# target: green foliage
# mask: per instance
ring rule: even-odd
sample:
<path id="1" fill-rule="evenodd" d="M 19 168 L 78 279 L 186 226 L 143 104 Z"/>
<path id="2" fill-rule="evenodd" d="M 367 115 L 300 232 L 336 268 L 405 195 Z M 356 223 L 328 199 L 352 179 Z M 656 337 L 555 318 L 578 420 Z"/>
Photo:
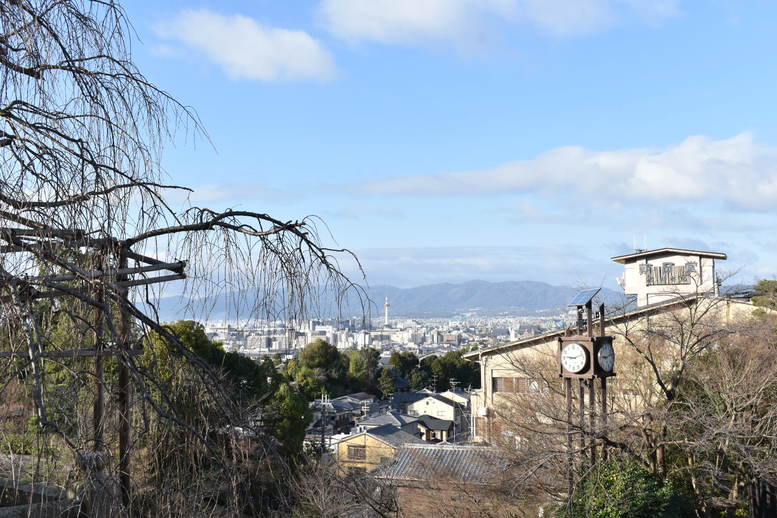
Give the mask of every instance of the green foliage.
<path id="1" fill-rule="evenodd" d="M 415 369 L 409 374 L 408 381 L 410 382 L 412 390 L 419 390 L 431 385 L 432 379 L 428 371 L 421 369 Z"/>
<path id="2" fill-rule="evenodd" d="M 441 356 L 437 357 L 432 356 L 422 362 L 422 367 L 427 364 L 432 375 L 436 375 L 437 379 L 436 386 L 438 391 L 444 391 L 450 388 L 450 380 L 454 379 L 459 382 L 460 386 L 478 388 L 480 385 L 480 368 L 478 362 L 471 362 L 463 358 L 464 351 L 459 350 L 455 351 L 451 351 Z"/>
<path id="3" fill-rule="evenodd" d="M 393 366 L 398 375 L 407 379 L 411 373 L 418 365 L 419 360 L 417 356 L 411 352 L 402 352 L 394 351 L 389 360 L 389 364 Z"/>
<path id="4" fill-rule="evenodd" d="M 29 417 L 26 423 L 26 429 L 23 425 L 15 431 L 1 433 L 2 443 L 0 450 L 0 454 L 33 455 L 43 455 L 50 454 L 52 450 L 46 436 L 40 428 L 37 417 L 33 415 Z"/>
<path id="5" fill-rule="evenodd" d="M 752 299 L 753 304 L 759 308 L 756 312 L 761 315 L 765 314 L 764 309 L 777 310 L 777 280 L 767 280 L 765 279 L 758 282 L 755 287 L 755 293 Z"/>
<path id="6" fill-rule="evenodd" d="M 395 377 L 389 369 L 383 369 L 379 378 L 378 382 L 378 386 L 381 393 L 384 397 L 388 397 L 396 391 L 396 386 Z"/>
<path id="7" fill-rule="evenodd" d="M 341 354 L 336 347 L 329 344 L 325 340 L 318 339 L 313 342 L 307 344 L 298 357 L 290 361 L 287 366 L 287 375 L 298 383 L 300 390 L 308 400 L 312 400 L 325 392 L 334 398 L 347 393 L 347 380 L 348 358 Z"/>
<path id="8" fill-rule="evenodd" d="M 600 465 L 591 471 L 578 485 L 570 502 L 558 512 L 558 518 L 684 518 L 693 516 L 692 506 L 684 492 L 672 480 L 664 480 L 646 470 L 634 462 L 613 461 Z"/>
<path id="9" fill-rule="evenodd" d="M 205 333 L 204 327 L 199 323 L 189 320 L 182 320 L 166 326 L 167 330 L 177 337 L 181 344 L 201 358 L 213 368 L 224 373 L 228 381 L 232 383 L 238 396 L 242 399 L 249 399 L 263 395 L 272 389 L 273 381 L 267 382 L 268 378 L 274 379 L 277 375 L 272 361 L 266 360 L 260 364 L 249 358 L 240 354 L 232 352 L 225 352 L 221 343 L 210 340 Z M 157 357 L 164 378 L 169 378 L 172 374 L 171 369 L 173 360 L 178 355 L 174 346 L 158 334 L 151 338 L 151 350 L 145 356 L 147 361 L 153 356 Z"/>
<path id="10" fill-rule="evenodd" d="M 270 358 L 257 362 L 237 353 L 225 352 L 221 344 L 210 340 L 207 336 L 202 325 L 193 321 L 180 321 L 167 326 L 168 330 L 175 335 L 181 344 L 223 374 L 224 380 L 231 386 L 243 405 L 248 406 L 258 403 L 264 405 L 265 424 L 269 432 L 281 442 L 287 454 L 293 455 L 301 451 L 306 428 L 311 418 L 307 403 L 303 395 L 291 387 L 277 371 L 275 362 Z M 189 378 L 187 364 L 168 340 L 156 334 L 147 346 L 140 363 L 156 370 L 159 379 L 166 386 L 184 383 Z M 177 393 L 184 392 L 177 402 L 180 413 L 194 415 L 198 399 L 194 388 L 183 391 L 170 391 Z M 311 352 L 307 358 L 311 363 L 330 361 L 332 356 L 326 357 L 327 352 L 320 349 Z"/>
<path id="11" fill-rule="evenodd" d="M 296 381 L 301 391 L 310 401 L 325 393 L 332 397 L 338 397 L 350 392 L 374 392 L 378 390 L 377 380 L 380 370 L 379 363 L 380 351 L 369 348 L 342 353 L 334 346 L 321 339 L 317 339 L 306 346 L 299 356 L 288 363 L 286 369 L 288 377 Z"/>
<path id="12" fill-rule="evenodd" d="M 407 379 L 413 389 L 417 390 L 432 386 L 434 377 L 436 375 L 436 390 L 443 391 L 450 389 L 450 379 L 458 381 L 460 386 L 478 388 L 480 384 L 480 368 L 478 362 L 470 362 L 462 357 L 465 352 L 463 349 L 449 352 L 441 356 L 432 355 L 421 360 L 414 354 L 409 352 L 393 352 L 389 362 L 400 375 Z"/>
<path id="13" fill-rule="evenodd" d="M 308 404 L 304 397 L 287 383 L 282 383 L 276 391 L 270 403 L 264 407 L 265 422 L 273 432 L 273 434 L 282 444 L 286 453 L 294 455 L 301 452 L 307 426 L 311 422 L 312 416 Z"/>
<path id="14" fill-rule="evenodd" d="M 379 370 L 380 351 L 372 348 L 366 348 L 354 351 L 350 351 L 347 355 L 348 359 L 348 373 L 350 388 L 356 392 L 362 391 L 369 392 L 373 392 L 377 387 L 377 378 Z"/>

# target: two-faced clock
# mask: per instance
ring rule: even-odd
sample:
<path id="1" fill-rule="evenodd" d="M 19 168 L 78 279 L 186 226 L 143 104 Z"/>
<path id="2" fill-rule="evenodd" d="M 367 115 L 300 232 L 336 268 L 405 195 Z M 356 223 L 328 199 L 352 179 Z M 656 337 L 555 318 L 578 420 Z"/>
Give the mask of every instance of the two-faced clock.
<path id="1" fill-rule="evenodd" d="M 571 373 L 579 373 L 584 370 L 588 363 L 588 351 L 584 346 L 576 342 L 572 342 L 564 345 L 561 351 L 561 362 L 564 369 Z"/>
<path id="2" fill-rule="evenodd" d="M 559 353 L 560 373 L 562 377 L 581 378 L 605 377 L 614 376 L 615 353 L 613 346 L 613 336 L 599 336 L 595 337 L 585 336 L 568 336 L 559 338 Z"/>
<path id="3" fill-rule="evenodd" d="M 611 341 L 604 341 L 597 350 L 597 364 L 601 370 L 607 373 L 611 373 L 614 367 L 615 355 L 614 349 Z"/>

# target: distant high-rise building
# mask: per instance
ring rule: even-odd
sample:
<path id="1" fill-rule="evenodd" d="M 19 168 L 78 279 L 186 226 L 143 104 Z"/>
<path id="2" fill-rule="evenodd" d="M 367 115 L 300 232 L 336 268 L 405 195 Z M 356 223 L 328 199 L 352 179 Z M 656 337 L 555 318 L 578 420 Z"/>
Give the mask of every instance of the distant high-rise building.
<path id="1" fill-rule="evenodd" d="M 384 327 L 388 327 L 389 323 L 388 316 L 388 309 L 390 305 L 388 298 L 386 296 L 384 306 Z"/>

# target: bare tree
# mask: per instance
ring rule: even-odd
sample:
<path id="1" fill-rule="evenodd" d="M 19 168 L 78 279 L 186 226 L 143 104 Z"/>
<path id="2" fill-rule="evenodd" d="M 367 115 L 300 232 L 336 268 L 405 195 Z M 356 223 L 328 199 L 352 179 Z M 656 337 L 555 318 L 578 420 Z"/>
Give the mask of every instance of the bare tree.
<path id="1" fill-rule="evenodd" d="M 153 369 L 136 361 L 148 332 L 163 335 L 190 366 L 206 408 L 220 415 L 220 423 L 234 423 L 239 413 L 216 373 L 159 324 L 155 309 L 164 282 L 183 278 L 185 296 L 231 295 L 234 308 L 249 316 L 293 319 L 306 313 L 308 294 L 331 289 L 338 299 L 354 286 L 339 271 L 336 255 L 344 250 L 327 248 L 318 236 L 314 218 L 285 222 L 260 211 L 216 211 L 196 206 L 177 212 L 167 201 L 167 193 L 185 187 L 166 185 L 160 162 L 164 144 L 180 129 L 193 136 L 206 137 L 194 112 L 148 81 L 131 61 L 131 28 L 122 8 L 110 0 L 8 0 L 0 12 L 0 238 L 0 313 L 2 326 L 0 368 L 6 387 L 20 376 L 29 384 L 41 431 L 83 460 L 86 451 L 107 454 L 119 477 L 126 506 L 130 505 L 130 454 L 135 436 L 149 433 L 151 414 L 160 422 L 183 427 L 209 445 L 208 436 L 179 414 L 180 404 L 160 384 Z M 140 418 L 131 412 L 133 401 L 142 403 Z M 54 390 L 52 368 L 59 371 L 59 388 Z"/>
<path id="2" fill-rule="evenodd" d="M 399 511 L 395 492 L 392 487 L 369 473 L 352 473 L 346 474 L 336 465 L 321 460 L 308 463 L 287 478 L 289 482 L 287 497 L 287 508 L 293 509 L 294 516 L 305 517 L 336 518 L 342 517 L 365 518 L 396 518 Z"/>
<path id="3" fill-rule="evenodd" d="M 750 506 L 751 516 L 765 516 L 776 511 L 774 502 L 764 502 L 748 492 L 763 483 L 772 488 L 777 486 L 777 410 L 774 403 L 777 390 L 777 342 L 773 322 L 758 319 L 749 321 L 729 337 L 719 342 L 714 350 L 695 359 L 689 369 L 688 380 L 678 396 L 674 410 L 667 417 L 668 446 L 678 451 L 683 461 L 674 463 L 673 470 L 688 475 L 700 511 L 724 510 L 728 516 L 734 516 L 737 509 Z M 763 508 L 763 514 L 756 514 L 757 508 Z"/>

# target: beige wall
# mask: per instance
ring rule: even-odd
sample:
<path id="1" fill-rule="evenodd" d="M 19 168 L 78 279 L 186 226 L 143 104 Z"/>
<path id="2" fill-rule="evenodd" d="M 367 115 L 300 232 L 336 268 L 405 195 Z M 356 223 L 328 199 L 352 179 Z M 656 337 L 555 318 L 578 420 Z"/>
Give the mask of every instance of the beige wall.
<path id="1" fill-rule="evenodd" d="M 337 460 L 340 467 L 345 471 L 355 468 L 371 471 L 378 467 L 383 463 L 394 458 L 396 452 L 395 448 L 371 436 L 366 433 L 362 433 L 345 439 L 337 444 Z M 364 459 L 350 459 L 348 454 L 349 446 L 364 446 L 366 455 Z"/>
<path id="2" fill-rule="evenodd" d="M 442 396 L 466 407 L 469 403 L 469 399 L 455 392 L 450 391 L 443 392 L 439 395 Z"/>
<path id="3" fill-rule="evenodd" d="M 514 403 L 516 395 L 494 392 L 493 381 L 495 377 L 543 379 L 547 388 L 547 383 L 560 383 L 558 363 L 558 335 L 528 340 L 480 354 L 481 374 L 481 388 L 472 394 L 472 435 L 475 442 L 490 441 L 497 425 L 495 417 L 500 406 Z M 610 393 L 608 398 L 613 409 L 632 410 L 651 395 L 644 385 L 644 379 L 653 379 L 647 365 L 627 343 L 624 337 L 637 337 L 648 336 L 644 331 L 649 327 L 654 331 L 664 328 L 669 328 L 690 316 L 689 309 L 673 309 L 648 315 L 643 313 L 619 317 L 612 317 L 605 329 L 605 333 L 614 337 L 614 347 L 616 355 L 615 371 L 618 375 L 608 381 Z M 711 298 L 704 298 L 694 309 L 696 318 L 715 325 L 728 324 L 750 318 L 754 309 L 752 305 L 742 302 Z M 521 397 L 532 397 L 532 384 L 520 384 L 528 388 Z M 537 387 L 542 390 L 541 381 Z"/>
<path id="4" fill-rule="evenodd" d="M 409 415 L 415 416 L 428 415 L 440 419 L 453 421 L 455 417 L 455 408 L 445 403 L 439 401 L 431 397 L 425 398 L 410 404 L 407 407 Z"/>
<path id="5" fill-rule="evenodd" d="M 627 262 L 624 266 L 623 285 L 625 294 L 637 296 L 637 305 L 641 306 L 665 301 L 679 295 L 691 295 L 697 293 L 713 293 L 715 289 L 715 264 L 714 259 L 697 255 L 675 254 L 668 253 L 666 254 L 637 259 Z M 650 267 L 660 267 L 665 263 L 672 263 L 678 267 L 692 262 L 695 266 L 696 272 L 690 275 L 690 284 L 662 285 L 647 286 L 647 275 L 640 272 L 640 267 L 646 265 Z"/>

